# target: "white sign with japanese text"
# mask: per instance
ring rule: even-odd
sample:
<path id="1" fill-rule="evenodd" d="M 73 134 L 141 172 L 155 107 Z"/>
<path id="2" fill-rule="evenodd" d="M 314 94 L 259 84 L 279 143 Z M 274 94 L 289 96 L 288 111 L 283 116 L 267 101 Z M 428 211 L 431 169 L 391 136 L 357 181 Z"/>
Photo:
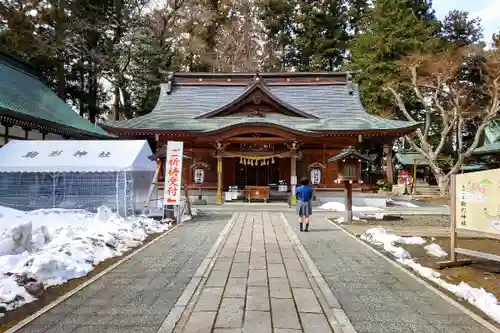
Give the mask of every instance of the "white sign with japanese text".
<path id="1" fill-rule="evenodd" d="M 167 141 L 167 150 L 165 170 L 164 202 L 164 205 L 180 205 L 180 201 L 182 180 L 182 173 L 183 151 L 183 142 L 173 141 Z"/>

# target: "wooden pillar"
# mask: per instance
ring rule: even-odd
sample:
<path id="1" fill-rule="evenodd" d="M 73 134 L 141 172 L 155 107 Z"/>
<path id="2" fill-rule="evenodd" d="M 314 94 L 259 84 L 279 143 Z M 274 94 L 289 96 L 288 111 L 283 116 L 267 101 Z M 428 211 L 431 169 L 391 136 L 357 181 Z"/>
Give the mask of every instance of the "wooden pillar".
<path id="1" fill-rule="evenodd" d="M 346 195 L 345 204 L 345 212 L 346 214 L 345 219 L 345 223 L 352 223 L 353 216 L 352 201 L 352 183 L 349 181 L 345 181 L 345 197 Z"/>
<path id="2" fill-rule="evenodd" d="M 222 166 L 222 158 L 219 154 L 217 157 L 217 189 L 216 200 L 217 204 L 221 204 L 223 203 L 222 190 L 222 182 L 223 176 L 222 171 L 223 173 Z"/>
<path id="3" fill-rule="evenodd" d="M 456 254 L 455 250 L 456 246 L 456 238 L 457 234 L 456 229 L 456 221 L 457 223 L 456 214 L 457 209 L 456 206 L 456 175 L 452 175 L 451 177 L 450 200 L 451 198 L 450 209 L 451 214 L 450 235 L 450 262 L 456 262 Z"/>
<path id="4" fill-rule="evenodd" d="M 290 182 L 291 186 L 291 197 L 290 204 L 292 205 L 296 205 L 296 187 L 297 183 L 296 166 L 296 161 L 297 157 L 293 155 L 291 157 L 291 178 Z"/>
<path id="5" fill-rule="evenodd" d="M 393 153 L 392 146 L 390 145 L 384 145 L 383 148 L 383 154 L 385 158 L 386 174 L 387 181 L 393 184 L 394 184 L 394 174 L 393 161 L 393 156 L 392 151 Z"/>

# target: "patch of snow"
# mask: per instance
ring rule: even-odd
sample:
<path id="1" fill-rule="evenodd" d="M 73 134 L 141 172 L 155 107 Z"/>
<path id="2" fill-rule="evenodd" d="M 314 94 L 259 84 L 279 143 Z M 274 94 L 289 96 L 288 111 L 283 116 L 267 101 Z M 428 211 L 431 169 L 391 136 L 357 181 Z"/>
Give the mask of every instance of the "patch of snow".
<path id="1" fill-rule="evenodd" d="M 329 202 L 325 203 L 319 207 L 320 209 L 333 211 L 340 212 L 344 212 L 345 210 L 345 206 L 343 203 L 332 201 L 334 202 Z M 379 211 L 382 209 L 377 207 L 363 206 L 353 206 L 353 211 L 361 212 L 362 211 Z"/>
<path id="2" fill-rule="evenodd" d="M 394 200 L 390 198 L 388 198 L 386 202 L 397 206 L 401 206 L 409 208 L 415 208 L 419 207 L 419 206 L 408 201 L 400 200 Z"/>
<path id="3" fill-rule="evenodd" d="M 448 253 L 443 250 L 438 244 L 433 243 L 425 246 L 424 249 L 431 255 L 437 257 L 443 257 L 447 256 Z"/>
<path id="4" fill-rule="evenodd" d="M 344 223 L 345 222 L 345 218 L 344 217 L 340 217 L 334 220 L 336 221 L 336 222 L 340 224 Z M 359 221 L 360 219 L 359 217 L 355 216 L 354 216 L 351 218 L 355 221 Z"/>
<path id="5" fill-rule="evenodd" d="M 408 251 L 401 247 L 394 246 L 395 243 L 408 244 L 423 244 L 427 241 L 420 237 L 402 237 L 389 233 L 383 228 L 371 228 L 361 235 L 361 239 L 376 245 L 383 246 L 384 250 L 392 254 L 398 258 L 412 258 Z"/>
<path id="6" fill-rule="evenodd" d="M 361 213 L 361 216 L 365 218 L 379 220 L 384 220 L 385 215 L 384 213 L 366 214 Z"/>
<path id="7" fill-rule="evenodd" d="M 168 231 L 168 224 L 142 216 L 123 218 L 114 213 L 108 207 L 99 207 L 96 214 L 81 210 L 46 209 L 24 212 L 0 206 L 0 308 L 11 310 L 36 299 L 27 292 L 29 285 L 37 282 L 45 288 L 64 283 L 69 280 L 87 275 L 98 264 L 110 258 L 122 255 L 127 251 L 142 244 L 148 234 Z"/>
<path id="8" fill-rule="evenodd" d="M 494 295 L 486 291 L 482 288 L 474 288 L 466 283 L 462 282 L 458 285 L 451 284 L 442 279 L 440 273 L 430 268 L 423 266 L 412 259 L 410 254 L 402 248 L 395 245 L 395 243 L 404 243 L 409 238 L 413 239 L 410 243 L 420 237 L 402 237 L 388 233 L 382 228 L 374 228 L 366 231 L 360 238 L 376 246 L 383 246 L 386 251 L 394 255 L 397 261 L 403 265 L 413 269 L 416 273 L 440 286 L 472 304 L 482 311 L 498 323 L 500 323 L 500 303 Z"/>

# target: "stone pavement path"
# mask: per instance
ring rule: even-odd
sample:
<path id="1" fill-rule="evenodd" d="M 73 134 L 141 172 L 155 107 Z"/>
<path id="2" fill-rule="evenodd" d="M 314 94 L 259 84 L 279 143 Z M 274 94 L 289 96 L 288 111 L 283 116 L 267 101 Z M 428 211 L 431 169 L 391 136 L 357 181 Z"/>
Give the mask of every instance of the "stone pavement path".
<path id="1" fill-rule="evenodd" d="M 305 233 L 299 232 L 294 214 L 286 214 L 287 218 L 343 308 L 358 333 L 485 333 L 490 331 L 454 306 L 404 272 L 394 266 L 323 218 L 313 218 L 311 232 Z"/>
<path id="2" fill-rule="evenodd" d="M 324 312 L 329 310 L 326 302 L 307 269 L 302 265 L 300 255 L 295 249 L 284 227 L 284 223 L 278 214 L 266 212 L 239 213 L 226 241 L 222 245 L 211 272 L 204 284 L 200 285 L 199 290 L 192 299 L 174 329 L 160 332 L 193 333 L 298 333 L 331 333 L 336 324 L 334 317 Z"/>
<path id="3" fill-rule="evenodd" d="M 63 302 L 36 319 L 18 332 L 27 333 L 81 333 L 85 332 L 114 333 L 152 333 L 157 331 L 190 280 L 196 270 L 218 237 L 231 215 L 227 214 L 210 214 L 200 217 L 192 222 L 187 222 L 141 252 Z"/>
<path id="4" fill-rule="evenodd" d="M 18 331 L 24 333 L 141 332 L 148 333 L 389 333 L 486 333 L 488 330 L 404 272 L 398 269 L 324 219 L 315 215 L 310 233 L 299 233 L 296 215 L 289 213 L 284 216 L 276 212 L 252 211 L 235 213 L 233 220 L 229 214 L 211 213 L 184 224 L 141 252 Z M 167 329 L 165 324 L 177 309 L 184 309 L 173 323 L 172 329 Z M 187 304 L 184 308 L 178 307 L 178 303 Z M 195 287 L 191 298 L 191 284 Z"/>

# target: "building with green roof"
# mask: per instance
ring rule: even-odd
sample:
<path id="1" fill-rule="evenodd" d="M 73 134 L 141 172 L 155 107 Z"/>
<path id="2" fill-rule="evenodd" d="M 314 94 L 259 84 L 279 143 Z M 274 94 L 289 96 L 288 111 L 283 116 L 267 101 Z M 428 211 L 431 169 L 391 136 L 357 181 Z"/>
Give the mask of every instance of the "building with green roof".
<path id="1" fill-rule="evenodd" d="M 91 123 L 83 118 L 61 99 L 46 85 L 42 81 L 36 69 L 29 64 L 7 53 L 0 52 L 0 148 L 10 140 L 17 139 L 49 140 L 54 139 L 107 139 L 115 137 L 100 127 Z"/>
<path id="2" fill-rule="evenodd" d="M 186 164 L 186 180 L 190 187 L 218 190 L 217 201 L 222 202 L 222 191 L 230 187 L 245 190 L 254 187 L 261 187 L 282 190 L 287 187 L 292 193 L 298 178 L 308 176 L 313 169 L 321 169 L 321 177 L 315 186 L 318 191 L 333 190 L 342 186 L 336 182 L 338 175 L 338 161 L 330 159 L 348 147 L 354 147 L 360 142 L 391 147 L 395 138 L 415 130 L 420 123 L 381 118 L 367 113 L 361 103 L 357 85 L 353 84 L 349 73 L 326 72 L 316 73 L 176 73 L 168 74 L 168 79 L 161 86 L 158 102 L 151 113 L 128 120 L 110 121 L 102 125 L 107 131 L 126 138 L 149 138 L 156 141 L 157 147 L 163 147 L 168 140 L 184 141 L 185 153 L 192 157 Z M 196 184 L 194 175 L 198 165 L 206 165 L 202 184 Z"/>

